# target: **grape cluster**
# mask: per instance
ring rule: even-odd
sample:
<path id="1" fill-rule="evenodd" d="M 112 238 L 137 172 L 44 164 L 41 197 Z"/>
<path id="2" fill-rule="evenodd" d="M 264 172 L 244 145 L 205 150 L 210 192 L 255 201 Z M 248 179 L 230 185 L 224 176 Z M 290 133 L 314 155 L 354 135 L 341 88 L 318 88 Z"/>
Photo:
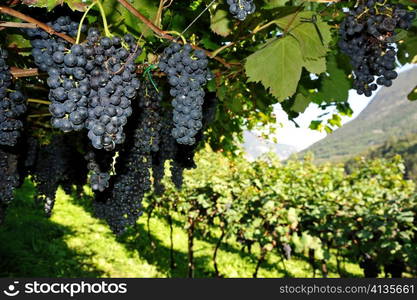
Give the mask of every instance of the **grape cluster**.
<path id="1" fill-rule="evenodd" d="M 7 51 L 0 48 L 0 99 L 2 99 L 7 96 L 7 90 L 10 86 L 12 82 L 11 74 L 10 74 L 8 65 L 6 61 L 8 55 Z"/>
<path id="2" fill-rule="evenodd" d="M 256 9 L 256 7 L 252 0 L 227 0 L 227 4 L 229 5 L 229 10 L 232 15 L 236 18 L 241 21 L 244 21 L 248 15 L 254 13 Z"/>
<path id="3" fill-rule="evenodd" d="M 139 96 L 138 107 L 144 115 L 142 119 L 147 120 L 142 129 L 142 134 L 147 138 L 139 139 L 136 146 L 140 148 L 143 148 L 143 152 L 156 152 L 159 150 L 160 138 L 160 131 L 162 127 L 161 120 L 160 109 L 161 111 L 161 103 L 163 98 L 162 94 L 150 81 L 146 81 L 143 88 L 139 92 Z"/>
<path id="4" fill-rule="evenodd" d="M 111 165 L 112 167 L 113 157 L 111 152 L 102 153 L 102 152 L 99 153 L 95 151 L 89 151 L 85 157 L 87 161 L 87 169 L 91 172 L 90 179 L 90 185 L 93 191 L 98 191 L 102 192 L 109 187 L 110 173 Z"/>
<path id="5" fill-rule="evenodd" d="M 107 38 L 109 37 L 100 37 L 100 32 L 93 28 L 89 30 L 85 47 L 85 51 L 93 57 L 92 63 L 93 67 L 91 71 L 89 80 L 91 89 L 88 102 L 88 117 L 86 123 L 86 127 L 93 146 L 97 149 L 113 150 L 117 144 L 123 144 L 125 140 L 125 136 L 123 129 L 132 113 L 131 101 L 135 98 L 140 87 L 140 82 L 136 74 L 136 67 L 134 61 L 141 52 L 135 39 L 129 34 L 125 35 L 123 39 L 119 37 Z"/>
<path id="6" fill-rule="evenodd" d="M 134 38 L 128 34 L 123 37 L 101 37 L 100 31 L 95 28 L 89 28 L 86 43 L 70 45 L 65 41 L 59 38 L 53 37 L 41 30 L 29 30 L 28 35 L 34 39 L 30 42 L 34 48 L 32 52 L 35 62 L 40 69 L 48 72 L 47 84 L 50 88 L 49 98 L 51 102 L 50 109 L 53 127 L 60 129 L 64 132 L 77 131 L 86 128 L 93 147 L 97 149 L 114 150 L 116 145 L 124 142 L 125 136 L 123 132 L 123 128 L 132 112 L 131 101 L 136 97 L 140 84 L 135 72 L 136 68 L 134 61 L 141 52 Z M 76 34 L 73 28 L 78 28 L 78 23 L 72 22 L 68 17 L 61 17 L 50 24 L 53 28 L 57 27 L 61 32 L 71 35 Z"/>
<path id="7" fill-rule="evenodd" d="M 11 85 L 11 75 L 6 61 L 8 53 L 0 48 L 0 145 L 11 146 L 9 147 L 15 146 L 21 134 L 21 131 L 23 127 L 22 117 L 26 111 L 26 97 L 19 91 L 10 91 Z"/>
<path id="8" fill-rule="evenodd" d="M 19 179 L 18 160 L 19 156 L 16 148 L 6 147 L 0 146 L 0 224 L 2 224 L 4 220 L 6 209 L 13 199 L 14 193 L 14 189 L 19 186 L 20 181 Z"/>
<path id="9" fill-rule="evenodd" d="M 173 98 L 172 105 L 174 109 L 173 114 L 174 127 L 171 132 L 173 136 L 179 144 L 192 145 L 196 142 L 195 136 L 202 127 L 202 109 L 205 93 L 202 87 L 211 79 L 212 75 L 208 68 L 208 60 L 204 51 L 200 50 L 193 50 L 190 44 L 182 45 L 174 42 L 164 50 L 159 65 L 160 69 L 167 74 L 169 83 L 171 87 L 170 93 Z"/>
<path id="10" fill-rule="evenodd" d="M 340 34 L 341 38 L 339 44 L 340 50 L 350 57 L 350 59 L 355 77 L 353 86 L 359 95 L 363 94 L 368 97 L 377 89 L 378 85 L 382 85 L 388 87 L 392 85 L 392 81 L 399 75 L 395 72 L 396 50 L 393 44 L 395 34 L 394 30 L 398 28 L 404 29 L 408 29 L 416 15 L 416 12 L 409 12 L 400 5 L 392 5 L 383 0 L 369 0 L 365 1 L 361 1 L 360 5 L 350 12 L 343 21 L 340 26 Z"/>
<path id="11" fill-rule="evenodd" d="M 33 180 L 36 184 L 37 193 L 35 199 L 37 203 L 42 203 L 44 207 L 44 211 L 47 216 L 50 216 L 55 203 L 56 192 L 60 184 L 68 194 L 71 192 L 70 187 L 74 184 L 81 188 L 85 183 L 86 179 L 87 169 L 80 162 L 82 158 L 81 154 L 77 151 L 72 142 L 62 135 L 54 135 L 49 144 L 39 146 L 37 150 L 31 150 L 28 152 L 36 152 L 36 157 L 35 162 L 32 168 L 32 172 Z"/>
<path id="12" fill-rule="evenodd" d="M 61 38 L 51 35 L 41 29 L 29 29 L 26 31 L 31 41 L 33 58 L 35 63 L 40 70 L 48 73 L 47 85 L 50 87 L 49 98 L 51 102 L 49 109 L 52 116 L 51 122 L 54 128 L 58 128 L 65 132 L 69 132 L 73 130 L 80 130 L 84 128 L 84 123 L 87 117 L 87 98 L 89 91 L 89 84 L 86 75 L 87 62 L 80 45 L 71 45 L 66 41 Z M 57 19 L 46 24 L 52 27 L 55 31 L 75 37 L 80 23 L 72 21 L 68 16 L 62 16 Z M 81 31 L 85 31 L 84 25 Z"/>
<path id="13" fill-rule="evenodd" d="M 115 167 L 115 175 L 111 177 L 109 188 L 101 193 L 96 193 L 96 198 L 94 203 L 95 213 L 98 217 L 107 221 L 114 233 L 119 234 L 123 233 L 127 227 L 135 224 L 138 218 L 142 213 L 142 199 L 151 186 L 150 171 L 152 164 L 151 151 L 152 153 L 152 134 L 150 128 L 154 128 L 153 124 L 155 108 L 156 104 L 146 97 L 138 97 L 140 104 L 134 108 L 133 115 L 127 126 L 126 135 L 128 136 L 123 149 L 119 154 Z M 156 98 L 157 102 L 159 97 Z"/>

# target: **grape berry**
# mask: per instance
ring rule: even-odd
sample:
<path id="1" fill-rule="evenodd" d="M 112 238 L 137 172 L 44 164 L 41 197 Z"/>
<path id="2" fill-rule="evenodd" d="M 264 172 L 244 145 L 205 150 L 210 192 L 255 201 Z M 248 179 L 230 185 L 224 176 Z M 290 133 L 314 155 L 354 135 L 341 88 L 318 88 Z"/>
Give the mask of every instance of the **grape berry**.
<path id="1" fill-rule="evenodd" d="M 237 19 L 241 21 L 245 20 L 247 16 L 255 12 L 256 8 L 255 3 L 254 5 L 253 0 L 227 0 L 227 4 L 229 5 L 229 10 L 232 15 Z"/>

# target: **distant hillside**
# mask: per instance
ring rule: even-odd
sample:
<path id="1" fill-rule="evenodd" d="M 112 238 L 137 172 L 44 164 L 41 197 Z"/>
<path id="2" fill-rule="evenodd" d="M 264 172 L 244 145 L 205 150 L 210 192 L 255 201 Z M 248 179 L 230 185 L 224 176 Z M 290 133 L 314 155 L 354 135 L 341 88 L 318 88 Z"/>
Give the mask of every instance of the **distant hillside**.
<path id="1" fill-rule="evenodd" d="M 358 117 L 337 130 L 322 140 L 314 144 L 303 152 L 313 152 L 317 160 L 321 161 L 325 160 L 338 161 L 345 160 L 360 153 L 365 152 L 368 148 L 382 145 L 385 141 L 391 137 L 399 138 L 411 133 L 417 133 L 417 103 L 407 100 L 407 94 L 415 87 L 417 80 L 417 67 L 406 71 L 402 72 L 390 88 L 383 88 L 376 94 L 374 98 Z"/>
<path id="2" fill-rule="evenodd" d="M 404 159 L 404 163 L 406 168 L 406 178 L 412 179 L 417 183 L 417 134 L 410 134 L 400 139 L 391 138 L 382 145 L 374 149 L 371 149 L 366 153 L 360 155 L 369 158 L 381 158 L 379 157 L 389 158 L 394 156 L 398 154 Z M 356 163 L 355 159 L 352 159 L 346 162 L 347 167 L 352 166 Z"/>

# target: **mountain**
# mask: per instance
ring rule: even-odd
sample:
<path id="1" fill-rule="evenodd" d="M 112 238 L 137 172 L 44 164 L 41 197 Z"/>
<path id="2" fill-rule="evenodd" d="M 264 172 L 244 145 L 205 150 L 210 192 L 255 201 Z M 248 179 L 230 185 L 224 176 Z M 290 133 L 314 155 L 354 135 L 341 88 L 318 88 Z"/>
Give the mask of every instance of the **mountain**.
<path id="1" fill-rule="evenodd" d="M 336 130 L 325 138 L 315 143 L 303 152 L 313 152 L 317 161 L 342 161 L 365 151 L 372 147 L 380 146 L 391 137 L 399 138 L 412 133 L 417 133 L 417 103 L 409 101 L 407 98 L 408 93 L 412 91 L 417 82 L 417 67 L 401 72 L 391 87 L 380 89 L 373 99 L 357 118 L 347 123 L 342 127 Z"/>
<path id="2" fill-rule="evenodd" d="M 283 144 L 277 144 L 270 141 L 264 139 L 258 136 L 254 133 L 249 131 L 244 131 L 244 142 L 243 146 L 245 150 L 247 158 L 252 160 L 255 159 L 264 153 L 269 152 L 273 152 L 277 154 L 279 158 L 283 160 L 289 157 L 289 156 L 294 153 L 298 151 L 294 146 Z"/>
<path id="3" fill-rule="evenodd" d="M 382 145 L 376 148 L 370 149 L 366 153 L 362 153 L 361 156 L 367 158 L 375 159 L 376 158 L 390 158 L 396 155 L 400 155 L 404 161 L 405 169 L 405 175 L 407 179 L 413 179 L 417 184 L 417 134 L 410 134 L 404 137 L 398 138 L 393 137 L 389 139 Z M 353 158 L 346 162 L 346 167 L 354 166 L 357 164 L 357 160 Z"/>

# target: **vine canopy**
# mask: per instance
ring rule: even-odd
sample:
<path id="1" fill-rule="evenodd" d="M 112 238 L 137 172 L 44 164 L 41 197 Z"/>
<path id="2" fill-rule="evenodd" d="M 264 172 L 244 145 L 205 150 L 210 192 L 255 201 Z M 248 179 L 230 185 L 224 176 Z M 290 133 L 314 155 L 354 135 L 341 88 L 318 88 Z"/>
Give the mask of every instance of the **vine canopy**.
<path id="1" fill-rule="evenodd" d="M 290 119 L 294 119 L 312 103 L 318 104 L 321 108 L 335 107 L 335 113 L 325 121 L 312 119 L 310 128 L 329 131 L 340 125 L 340 115 L 350 115 L 352 111 L 347 101 L 353 83 L 352 68 L 347 57 L 341 51 L 338 46 L 340 24 L 348 11 L 357 5 L 356 1 L 298 0 L 255 0 L 256 10 L 241 21 L 233 17 L 225 0 L 191 0 L 187 1 L 165 0 L 106 0 L 102 2 L 110 31 L 119 34 L 130 33 L 140 40 L 143 51 L 136 62 L 146 67 L 157 64 L 159 56 L 170 40 L 185 40 L 197 48 L 204 49 L 210 58 L 210 67 L 215 78 L 208 83 L 208 90 L 217 94 L 218 106 L 215 120 L 208 130 L 208 139 L 214 150 L 233 151 L 237 140 L 242 138 L 242 130 L 277 122 L 273 112 L 273 104 L 280 103 Z M 27 58 L 29 44 L 24 34 L 11 24 L 27 21 L 4 10 L 11 9 L 45 23 L 56 10 L 80 17 L 93 2 L 81 0 L 10 0 L 0 10 L 0 32 L 1 38 L 16 55 L 14 75 L 18 78 L 26 70 L 33 68 Z M 403 64 L 417 62 L 417 21 L 415 18 L 410 29 L 396 29 L 395 42 L 398 51 L 398 63 Z M 95 6 L 87 15 L 88 23 L 102 26 L 99 10 Z M 411 0 L 389 1 L 394 4 L 401 3 L 408 12 L 416 9 L 417 1 Z M 153 69 L 153 76 L 165 77 L 163 73 Z M 273 133 L 275 127 L 271 125 L 269 133 Z M 411 93 L 410 100 L 415 98 Z"/>

